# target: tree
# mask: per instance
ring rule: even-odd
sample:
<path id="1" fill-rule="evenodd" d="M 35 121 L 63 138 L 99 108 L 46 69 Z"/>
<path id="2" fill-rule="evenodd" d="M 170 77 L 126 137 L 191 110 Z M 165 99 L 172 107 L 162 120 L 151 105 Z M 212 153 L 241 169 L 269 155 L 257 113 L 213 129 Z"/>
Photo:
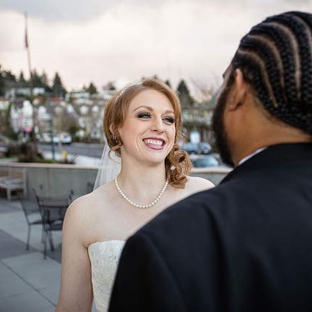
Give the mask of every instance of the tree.
<path id="1" fill-rule="evenodd" d="M 80 130 L 80 125 L 79 127 L 78 121 L 72 121 L 68 127 L 68 132 L 70 133 L 72 137 L 75 137 L 77 132 Z"/>
<path id="2" fill-rule="evenodd" d="M 5 114 L 5 121 L 4 128 L 5 132 L 4 132 L 7 137 L 11 139 L 17 139 L 17 136 L 13 129 L 11 125 L 11 115 L 12 103 L 10 103 L 7 110 Z"/>
<path id="3" fill-rule="evenodd" d="M 64 87 L 62 83 L 62 81 L 57 71 L 53 79 L 52 89 L 52 93 L 54 96 L 63 97 L 64 97 L 65 93 L 66 93 L 66 89 Z"/>
<path id="4" fill-rule="evenodd" d="M 58 114 L 54 117 L 54 127 L 58 133 L 64 131 L 68 132 L 73 135 L 74 135 L 77 130 L 79 129 L 79 125 L 77 120 L 75 116 L 67 111 L 68 110 L 63 110 L 62 113 Z"/>
<path id="5" fill-rule="evenodd" d="M 191 79 L 191 81 L 193 85 L 193 89 L 196 99 L 200 102 L 208 102 L 214 95 L 217 91 L 220 85 L 220 83 L 217 77 L 214 77 L 214 79 L 209 79 L 209 83 L 193 79 Z"/>
<path id="6" fill-rule="evenodd" d="M 165 81 L 165 85 L 166 84 L 171 88 L 172 88 L 171 85 L 170 81 L 168 79 Z"/>
<path id="7" fill-rule="evenodd" d="M 115 85 L 113 81 L 108 81 L 110 82 L 106 82 L 108 83 L 102 87 L 104 91 L 105 90 L 115 91 L 116 89 Z"/>
<path id="8" fill-rule="evenodd" d="M 6 82 L 16 82 L 16 76 L 10 71 L 3 71 L 3 73 L 2 74 L 5 81 Z"/>
<path id="9" fill-rule="evenodd" d="M 0 66 L 0 96 L 3 96 L 4 94 L 4 84 L 5 84 L 3 75 L 3 71 L 1 69 L 1 64 Z"/>
<path id="10" fill-rule="evenodd" d="M 91 95 L 96 94 L 98 93 L 97 89 L 93 83 L 92 82 L 88 85 L 90 86 L 85 90 Z"/>
<path id="11" fill-rule="evenodd" d="M 179 97 L 182 108 L 183 109 L 187 109 L 193 106 L 195 102 L 191 95 L 190 94 L 189 90 L 184 80 L 182 79 L 178 85 L 177 90 L 178 97 Z"/>
<path id="12" fill-rule="evenodd" d="M 11 71 L 1 70 L 1 64 L 0 66 L 0 95 L 2 95 L 2 97 L 5 93 L 5 89 L 7 86 L 11 86 L 15 84 L 16 82 L 16 77 Z"/>
<path id="13" fill-rule="evenodd" d="M 45 71 L 43 71 L 41 77 L 41 81 L 44 88 L 49 88 L 49 80 L 47 75 Z"/>
<path id="14" fill-rule="evenodd" d="M 36 69 L 34 69 L 31 74 L 32 80 L 32 86 L 35 88 L 42 88 L 43 86 L 43 84 L 41 78 L 37 73 Z"/>
<path id="15" fill-rule="evenodd" d="M 27 83 L 25 77 L 24 79 L 24 75 L 23 71 L 20 71 L 19 78 L 18 77 L 18 82 L 23 83 L 21 84 L 26 84 Z"/>

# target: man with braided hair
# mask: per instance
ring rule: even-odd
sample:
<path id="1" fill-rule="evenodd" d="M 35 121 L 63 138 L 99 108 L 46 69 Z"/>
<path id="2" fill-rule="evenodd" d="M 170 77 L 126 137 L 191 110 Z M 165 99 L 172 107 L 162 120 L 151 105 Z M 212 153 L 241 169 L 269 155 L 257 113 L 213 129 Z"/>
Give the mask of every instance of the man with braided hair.
<path id="1" fill-rule="evenodd" d="M 127 242 L 122 254 L 111 300 L 110 311 L 163 312 L 197 311 L 208 312 L 243 312 L 312 311 L 312 14 L 301 12 L 288 12 L 268 18 L 254 27 L 241 40 L 238 49 L 224 75 L 224 82 L 219 95 L 213 119 L 213 128 L 220 154 L 224 162 L 235 167 L 217 187 L 193 195 L 169 208 L 132 236 Z"/>

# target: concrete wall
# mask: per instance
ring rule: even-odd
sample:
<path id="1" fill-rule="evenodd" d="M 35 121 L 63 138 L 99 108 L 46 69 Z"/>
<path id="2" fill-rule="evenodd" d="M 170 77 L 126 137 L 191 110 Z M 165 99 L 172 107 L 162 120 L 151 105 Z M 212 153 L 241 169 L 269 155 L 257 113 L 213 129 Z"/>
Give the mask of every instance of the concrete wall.
<path id="1" fill-rule="evenodd" d="M 73 165 L 49 164 L 25 163 L 17 163 L 13 162 L 9 163 L 0 163 L 0 169 L 4 167 L 15 167 L 26 168 L 26 178 L 27 192 L 29 195 L 33 187 L 39 195 L 46 196 L 52 196 L 69 194 L 72 190 L 75 195 L 82 195 L 87 193 L 87 183 L 89 182 L 94 183 L 98 169 L 98 167 L 89 167 Z M 200 176 L 210 180 L 217 185 L 230 170 L 231 169 L 226 168 L 193 168 L 191 175 L 194 176 Z"/>
<path id="2" fill-rule="evenodd" d="M 87 167 L 72 165 L 39 164 L 35 163 L 0 163 L 0 169 L 3 167 L 18 167 L 26 169 L 26 179 L 27 191 L 28 195 L 33 187 L 37 191 L 38 195 L 47 196 L 65 195 L 73 191 L 75 195 L 81 195 L 86 194 L 87 188 L 87 182 L 94 182 L 95 180 L 98 168 L 96 167 Z"/>

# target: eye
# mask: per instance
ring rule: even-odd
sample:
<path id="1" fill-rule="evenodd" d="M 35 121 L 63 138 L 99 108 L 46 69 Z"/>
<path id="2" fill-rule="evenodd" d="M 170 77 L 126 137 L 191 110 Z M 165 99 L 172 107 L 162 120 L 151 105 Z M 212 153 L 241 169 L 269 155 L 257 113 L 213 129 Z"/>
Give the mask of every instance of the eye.
<path id="1" fill-rule="evenodd" d="M 171 124 L 173 124 L 175 121 L 176 120 L 172 117 L 167 117 L 163 118 L 164 122 Z"/>
<path id="2" fill-rule="evenodd" d="M 141 119 L 146 119 L 151 118 L 151 114 L 147 112 L 142 112 L 138 113 L 137 117 Z"/>

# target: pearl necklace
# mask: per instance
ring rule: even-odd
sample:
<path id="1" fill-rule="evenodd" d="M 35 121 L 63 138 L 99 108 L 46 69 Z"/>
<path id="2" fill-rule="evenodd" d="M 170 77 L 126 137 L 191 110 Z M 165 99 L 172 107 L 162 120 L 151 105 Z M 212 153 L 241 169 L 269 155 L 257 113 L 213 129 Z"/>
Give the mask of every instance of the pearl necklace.
<path id="1" fill-rule="evenodd" d="M 121 196 L 130 204 L 138 208 L 143 209 L 149 208 L 153 206 L 160 200 L 164 193 L 168 185 L 168 180 L 166 180 L 165 184 L 157 197 L 152 203 L 143 205 L 136 203 L 129 198 L 121 189 L 118 183 L 118 181 L 117 176 L 114 180 L 116 187 Z"/>

